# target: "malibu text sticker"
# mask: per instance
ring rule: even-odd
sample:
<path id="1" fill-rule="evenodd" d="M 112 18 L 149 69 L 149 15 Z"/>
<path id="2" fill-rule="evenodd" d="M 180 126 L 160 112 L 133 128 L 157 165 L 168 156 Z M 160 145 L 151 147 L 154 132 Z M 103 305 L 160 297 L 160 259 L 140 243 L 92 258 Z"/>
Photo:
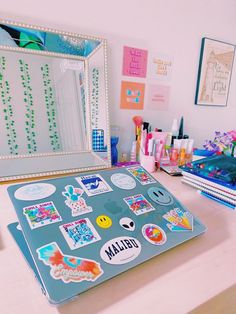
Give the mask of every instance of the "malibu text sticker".
<path id="1" fill-rule="evenodd" d="M 31 229 L 35 229 L 49 224 L 58 222 L 62 220 L 56 208 L 53 203 L 54 202 L 47 202 L 43 203 L 37 204 L 23 208 L 23 212 L 26 217 Z"/>
<path id="2" fill-rule="evenodd" d="M 69 223 L 62 225 L 59 227 L 66 241 L 71 249 L 73 250 L 101 240 L 101 238 L 88 218 L 84 218 L 76 221 L 73 221 Z"/>
<path id="3" fill-rule="evenodd" d="M 141 250 L 141 246 L 140 242 L 136 239 L 132 237 L 117 237 L 105 243 L 102 247 L 100 251 L 100 255 L 101 257 L 106 263 L 118 265 L 127 263 L 133 260 L 140 254 Z"/>
<path id="4" fill-rule="evenodd" d="M 53 242 L 48 244 L 37 249 L 38 257 L 45 265 L 50 266 L 51 270 L 50 269 L 50 274 L 54 279 L 59 280 L 61 279 L 64 283 L 74 282 L 89 281 L 94 281 L 98 279 L 103 273 L 100 264 L 95 261 L 67 255 L 64 255 L 61 251 L 56 242 Z"/>
<path id="5" fill-rule="evenodd" d="M 183 231 L 192 231 L 193 229 L 193 217 L 190 213 L 186 212 L 183 211 L 178 208 L 173 208 L 175 209 L 171 210 L 164 215 L 163 214 L 163 218 L 169 222 L 167 225 L 168 228 L 172 231 L 180 232 Z"/>

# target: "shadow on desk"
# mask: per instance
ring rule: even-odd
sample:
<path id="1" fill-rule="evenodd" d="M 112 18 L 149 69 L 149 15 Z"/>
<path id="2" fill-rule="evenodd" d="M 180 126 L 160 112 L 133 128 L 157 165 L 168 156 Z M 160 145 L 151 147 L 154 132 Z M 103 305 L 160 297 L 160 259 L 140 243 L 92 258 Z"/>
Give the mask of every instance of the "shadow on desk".
<path id="1" fill-rule="evenodd" d="M 205 218 L 205 213 L 202 213 L 205 219 L 200 218 L 204 224 L 208 226 L 208 231 L 204 234 L 166 252 L 106 282 L 80 295 L 77 300 L 58 307 L 59 314 L 72 314 L 79 313 L 88 314 L 97 313 L 113 305 L 123 299 L 126 298 L 134 292 L 144 287 L 153 281 L 172 271 L 180 266 L 185 264 L 188 260 L 194 259 L 215 246 L 219 246 L 221 242 L 225 241 L 229 236 L 227 228 L 227 218 L 224 222 L 224 216 L 212 214 Z M 216 232 L 219 225 L 221 228 L 221 232 Z"/>
<path id="2" fill-rule="evenodd" d="M 236 285 L 234 285 L 218 295 L 214 297 L 205 303 L 201 305 L 189 313 L 190 314 L 201 314 L 205 313 L 210 314 L 220 314 L 224 313 L 231 314 L 235 314 L 236 312 L 236 297 L 235 299 L 236 291 Z"/>

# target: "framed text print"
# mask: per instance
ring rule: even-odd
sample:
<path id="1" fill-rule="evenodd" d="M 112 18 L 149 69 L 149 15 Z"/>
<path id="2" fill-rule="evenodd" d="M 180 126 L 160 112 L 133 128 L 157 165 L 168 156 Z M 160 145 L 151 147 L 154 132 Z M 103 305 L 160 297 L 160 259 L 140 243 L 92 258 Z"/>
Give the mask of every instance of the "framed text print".
<path id="1" fill-rule="evenodd" d="M 228 97 L 229 89 L 234 57 L 235 49 L 234 45 L 211 39 L 207 38 L 203 38 L 202 41 L 198 74 L 196 93 L 195 100 L 195 104 L 199 105 L 216 106 L 226 106 Z"/>

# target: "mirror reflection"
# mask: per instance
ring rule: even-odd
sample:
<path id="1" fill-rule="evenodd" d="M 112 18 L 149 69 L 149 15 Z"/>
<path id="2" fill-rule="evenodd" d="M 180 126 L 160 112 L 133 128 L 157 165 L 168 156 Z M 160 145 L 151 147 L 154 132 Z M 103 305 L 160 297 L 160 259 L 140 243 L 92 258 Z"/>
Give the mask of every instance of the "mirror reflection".
<path id="1" fill-rule="evenodd" d="M 84 61 L 72 60 L 61 58 L 1 50 L 0 55 L 0 94 L 2 111 L 3 113 L 0 117 L 0 126 L 1 138 L 0 155 L 42 153 L 66 151 L 84 151 L 88 148 L 85 131 L 85 113 L 84 66 Z"/>
<path id="2" fill-rule="evenodd" d="M 6 46 L 37 50 L 59 53 L 68 54 L 87 57 L 101 42 L 97 40 L 88 39 L 76 36 L 67 35 L 65 31 L 61 34 L 49 32 L 41 31 L 33 28 L 29 28 L 21 27 L 16 25 L 12 25 L 0 24 L 0 40 L 1 44 Z"/>
<path id="3" fill-rule="evenodd" d="M 110 167 L 110 147 L 107 90 L 106 43 L 104 39 L 48 29 L 39 27 L 0 20 L 0 171 L 0 181 L 18 177 L 29 177 L 37 175 L 59 174 L 96 168 Z"/>

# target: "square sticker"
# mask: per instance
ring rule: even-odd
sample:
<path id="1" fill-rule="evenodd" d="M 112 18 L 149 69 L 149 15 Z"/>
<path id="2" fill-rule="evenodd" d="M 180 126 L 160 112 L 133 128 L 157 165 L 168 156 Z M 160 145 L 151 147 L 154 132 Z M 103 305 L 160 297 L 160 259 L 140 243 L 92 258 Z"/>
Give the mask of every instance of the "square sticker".
<path id="1" fill-rule="evenodd" d="M 93 174 L 95 175 L 90 175 L 78 177 L 76 179 L 88 196 L 91 196 L 101 194 L 108 192 L 113 191 L 112 189 L 104 179 L 98 174 Z"/>
<path id="2" fill-rule="evenodd" d="M 122 81 L 121 84 L 121 91 L 120 108 L 123 109 L 139 110 L 143 110 L 144 104 L 145 85 L 144 83 L 140 83 L 127 81 Z"/>
<path id="3" fill-rule="evenodd" d="M 92 224 L 88 218 L 86 218 L 75 221 L 62 225 L 59 227 L 65 239 L 71 250 L 73 250 L 90 244 L 98 241 L 102 239 L 101 238 Z"/>
<path id="4" fill-rule="evenodd" d="M 136 166 L 138 167 L 134 167 L 126 168 L 129 172 L 130 173 L 143 185 L 151 184 L 152 183 L 156 183 L 156 182 L 153 177 L 146 172 L 141 166 Z"/>
<path id="5" fill-rule="evenodd" d="M 123 49 L 123 69 L 122 74 L 126 76 L 137 77 L 145 78 L 146 77 L 147 67 L 148 51 L 143 49 L 131 47 L 124 46 Z"/>
<path id="6" fill-rule="evenodd" d="M 170 92 L 170 86 L 164 85 L 150 85 L 149 87 L 148 96 L 148 100 L 147 105 L 148 109 L 153 110 L 167 111 L 169 106 Z"/>
<path id="7" fill-rule="evenodd" d="M 23 208 L 23 212 L 26 217 L 31 229 L 35 229 L 47 225 L 61 221 L 62 221 L 62 219 L 57 210 L 53 202 L 49 201 L 51 202 L 48 202 L 37 204 Z"/>
<path id="8" fill-rule="evenodd" d="M 151 211 L 155 210 L 155 209 L 146 199 L 143 195 L 139 194 L 137 195 L 136 195 L 124 198 L 124 200 L 127 204 L 132 212 L 136 215 L 139 215 L 147 213 Z"/>

